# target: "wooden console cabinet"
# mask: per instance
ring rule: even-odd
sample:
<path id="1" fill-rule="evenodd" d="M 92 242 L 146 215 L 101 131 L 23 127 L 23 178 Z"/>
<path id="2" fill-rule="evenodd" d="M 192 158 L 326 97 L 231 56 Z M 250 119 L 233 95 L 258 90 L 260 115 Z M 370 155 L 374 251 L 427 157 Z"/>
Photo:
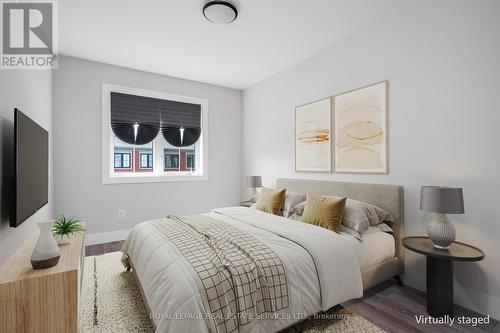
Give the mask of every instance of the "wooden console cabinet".
<path id="1" fill-rule="evenodd" d="M 84 235 L 75 235 L 69 244 L 60 246 L 61 256 L 57 265 L 48 269 L 34 270 L 30 263 L 30 256 L 38 238 L 39 231 L 36 231 L 7 261 L 0 269 L 0 332 L 77 332 L 79 328 L 79 305 L 84 259 Z"/>

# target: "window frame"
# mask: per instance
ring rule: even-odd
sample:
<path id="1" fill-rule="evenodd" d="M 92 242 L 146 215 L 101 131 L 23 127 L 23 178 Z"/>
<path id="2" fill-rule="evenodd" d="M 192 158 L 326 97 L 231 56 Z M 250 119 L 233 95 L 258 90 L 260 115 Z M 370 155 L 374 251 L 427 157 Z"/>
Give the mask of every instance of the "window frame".
<path id="1" fill-rule="evenodd" d="M 168 152 L 168 150 L 174 150 L 172 149 L 164 149 L 164 155 L 163 153 L 164 158 L 164 162 L 163 167 L 165 172 L 175 172 L 176 169 L 179 173 L 180 171 L 180 151 L 181 150 L 177 149 L 177 154 L 171 153 L 173 152 Z M 168 167 L 166 161 L 166 157 L 168 156 L 176 156 L 177 158 L 177 166 L 173 167 Z M 165 151 L 165 150 L 167 150 L 166 154 Z"/>
<path id="2" fill-rule="evenodd" d="M 154 166 L 154 156 L 153 152 L 149 153 L 147 153 L 139 152 L 139 168 L 142 169 L 152 169 Z M 142 158 L 144 157 L 142 156 L 147 156 L 146 159 L 146 166 L 143 166 L 142 162 L 143 162 Z M 150 163 L 149 156 L 151 156 L 151 166 Z"/>
<path id="3" fill-rule="evenodd" d="M 132 167 L 132 154 L 127 152 L 117 152 L 119 153 L 114 152 L 113 155 L 114 153 L 113 158 L 114 156 L 113 165 L 114 169 L 131 169 Z M 121 165 L 120 167 L 116 167 L 115 163 L 116 161 L 116 155 L 120 155 L 121 157 Z M 129 161 L 128 159 L 129 165 L 128 167 L 123 166 L 124 163 L 122 162 L 124 161 L 123 157 L 124 155 L 128 155 L 129 157 Z"/>
<path id="4" fill-rule="evenodd" d="M 186 152 L 185 155 L 186 156 L 185 159 L 185 167 L 186 169 L 190 169 L 191 167 L 188 166 L 188 157 L 191 157 L 195 159 L 195 153 L 191 152 Z M 196 164 L 194 160 L 193 159 L 194 164 L 193 169 L 196 170 Z"/>
<path id="5" fill-rule="evenodd" d="M 139 183 L 169 182 L 176 181 L 208 181 L 208 100 L 203 98 L 191 97 L 144 89 L 129 87 L 106 83 L 102 83 L 102 184 Z M 153 172 L 144 173 L 124 172 L 114 172 L 114 155 L 113 134 L 110 123 L 111 119 L 110 96 L 111 92 L 121 93 L 176 101 L 197 104 L 201 105 L 201 133 L 200 138 L 195 145 L 195 150 L 199 152 L 195 157 L 195 169 L 193 172 L 189 171 L 164 171 L 164 158 L 157 158 L 164 155 L 160 140 L 155 139 L 153 142 Z M 161 138 L 161 131 L 157 136 Z"/>

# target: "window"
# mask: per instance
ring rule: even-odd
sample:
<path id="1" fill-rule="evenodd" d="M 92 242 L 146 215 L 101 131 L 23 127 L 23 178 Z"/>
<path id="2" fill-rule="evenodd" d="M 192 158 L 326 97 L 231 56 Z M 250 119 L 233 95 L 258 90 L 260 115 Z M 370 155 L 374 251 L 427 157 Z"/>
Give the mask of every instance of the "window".
<path id="1" fill-rule="evenodd" d="M 129 153 L 115 153 L 114 156 L 114 168 L 117 169 L 123 169 L 127 168 L 127 169 L 131 167 L 131 154 Z"/>
<path id="2" fill-rule="evenodd" d="M 139 173 L 152 172 L 152 158 L 153 146 L 152 144 L 138 145 L 134 145 L 123 142 L 115 135 L 113 135 L 113 147 L 115 159 L 114 164 L 114 172 L 118 172 L 120 175 L 128 173 Z M 151 164 L 147 159 L 145 165 L 141 155 L 151 155 Z"/>
<path id="3" fill-rule="evenodd" d="M 194 152 L 187 152 L 186 155 L 186 168 L 189 169 L 193 169 L 194 171 L 195 165 L 195 157 Z"/>
<path id="4" fill-rule="evenodd" d="M 169 149 L 165 149 L 165 152 L 164 157 L 165 155 L 164 167 L 165 171 L 178 171 L 179 169 L 179 151 L 177 150 Z"/>
<path id="5" fill-rule="evenodd" d="M 151 153 L 141 153 L 140 156 L 140 168 L 153 168 L 153 154 Z"/>
<path id="6" fill-rule="evenodd" d="M 109 138 L 109 142 L 102 140 L 103 149 L 102 184 L 145 182 L 180 181 L 187 180 L 207 180 L 207 158 L 208 154 L 207 133 L 208 104 L 207 100 L 107 84 L 103 84 L 102 95 L 102 138 Z"/>
<path id="7" fill-rule="evenodd" d="M 164 149 L 164 170 L 167 172 L 177 171 L 188 172 L 194 172 L 195 170 L 196 161 L 195 146 L 190 146 L 185 149 L 181 149 L 171 146 L 166 143 L 169 147 Z"/>

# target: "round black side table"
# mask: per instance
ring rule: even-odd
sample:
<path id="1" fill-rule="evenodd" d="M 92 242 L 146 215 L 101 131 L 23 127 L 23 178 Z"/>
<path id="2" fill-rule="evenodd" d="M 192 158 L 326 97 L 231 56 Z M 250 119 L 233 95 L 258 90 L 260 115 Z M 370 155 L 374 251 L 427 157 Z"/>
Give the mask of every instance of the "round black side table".
<path id="1" fill-rule="evenodd" d="M 412 237 L 405 237 L 402 242 L 404 247 L 414 252 L 422 254 L 426 256 L 426 286 L 427 310 L 428 314 L 434 317 L 442 317 L 446 315 L 453 317 L 454 313 L 453 288 L 453 261 L 479 261 L 483 259 L 485 255 L 483 251 L 473 246 L 459 242 L 453 242 L 448 251 L 434 248 L 432 243 L 429 237 L 417 236 Z"/>

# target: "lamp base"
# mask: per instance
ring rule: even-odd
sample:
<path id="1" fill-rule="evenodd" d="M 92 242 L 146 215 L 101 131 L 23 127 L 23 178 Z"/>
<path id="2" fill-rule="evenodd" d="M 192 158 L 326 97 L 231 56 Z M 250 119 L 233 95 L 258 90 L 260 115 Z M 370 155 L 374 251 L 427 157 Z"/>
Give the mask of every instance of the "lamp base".
<path id="1" fill-rule="evenodd" d="M 455 228 L 448 218 L 446 214 L 434 213 L 430 222 L 427 226 L 427 233 L 433 244 L 434 248 L 441 250 L 448 250 L 450 246 L 454 241 L 456 236 Z"/>
<path id="2" fill-rule="evenodd" d="M 257 201 L 258 197 L 258 193 L 257 188 L 253 187 L 251 189 L 251 195 L 249 199 L 246 201 L 254 203 Z"/>

